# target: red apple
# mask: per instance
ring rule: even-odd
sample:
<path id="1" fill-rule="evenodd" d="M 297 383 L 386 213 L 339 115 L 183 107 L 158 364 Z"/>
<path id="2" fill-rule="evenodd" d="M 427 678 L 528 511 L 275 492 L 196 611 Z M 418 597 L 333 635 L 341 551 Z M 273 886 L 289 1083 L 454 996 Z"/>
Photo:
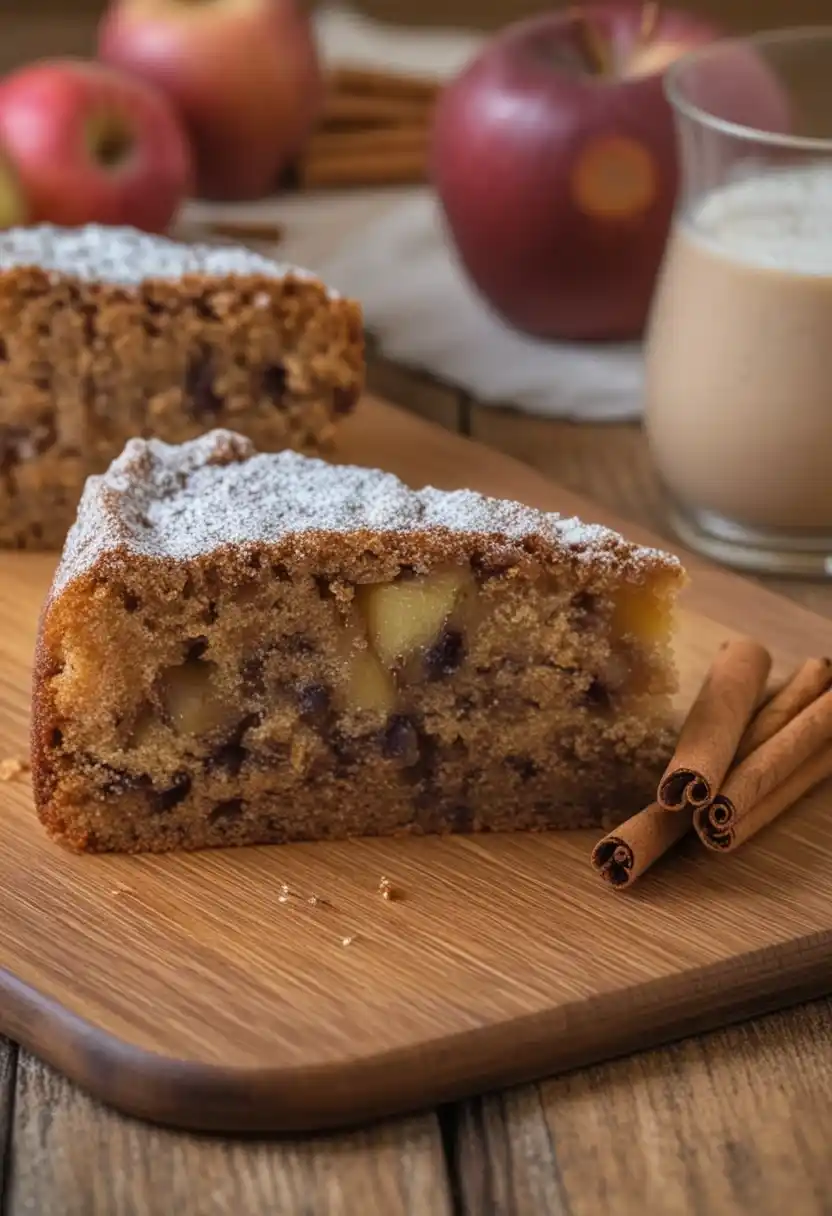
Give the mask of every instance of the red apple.
<path id="1" fill-rule="evenodd" d="M 663 93 L 663 69 L 684 52 L 714 39 L 717 29 L 700 18 L 655 6 L 610 3 L 543 15 L 510 26 L 444 91 L 437 108 L 432 150 L 432 174 L 459 256 L 475 285 L 498 312 L 514 326 L 540 336 L 579 339 L 628 338 L 642 332 L 673 210 L 678 181 L 672 113 Z"/>
<path id="2" fill-rule="evenodd" d="M 188 191 L 191 173 L 190 148 L 179 120 L 164 96 L 148 85 L 97 63 L 73 59 L 38 62 L 13 73 L 0 82 L 0 143 L 14 160 L 29 202 L 31 222 L 46 221 L 71 227 L 87 223 L 124 224 L 155 232 L 165 231 Z"/>
<path id="3" fill-rule="evenodd" d="M 25 198 L 18 174 L 12 163 L 4 154 L 0 152 L 0 230 L 27 223 L 29 219 L 29 210 L 28 203 Z"/>
<path id="4" fill-rule="evenodd" d="M 296 156 L 312 128 L 321 106 L 323 87 L 310 21 L 299 0 L 115 0 L 99 30 L 99 54 L 103 60 L 123 67 L 161 86 L 176 104 L 187 125 L 196 152 L 198 191 L 204 198 L 244 199 L 262 196 L 274 188 L 282 171 Z"/>

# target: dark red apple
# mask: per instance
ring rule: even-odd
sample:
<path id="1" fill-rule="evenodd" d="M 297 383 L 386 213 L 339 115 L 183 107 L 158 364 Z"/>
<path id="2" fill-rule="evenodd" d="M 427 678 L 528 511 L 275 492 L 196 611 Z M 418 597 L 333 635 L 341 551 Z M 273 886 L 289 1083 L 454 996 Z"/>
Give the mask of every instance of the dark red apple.
<path id="1" fill-rule="evenodd" d="M 188 192 L 191 178 L 191 152 L 180 121 L 164 96 L 148 85 L 101 64 L 79 60 L 41 61 L 11 74 L 0 82 L 0 142 L 15 164 L 28 202 L 31 221 L 73 226 L 89 222 L 130 225 L 153 232 L 164 232 Z"/>
<path id="2" fill-rule="evenodd" d="M 638 336 L 644 325 L 673 210 L 677 186 L 677 162 L 672 114 L 663 93 L 663 70 L 684 52 L 713 40 L 718 31 L 708 22 L 680 11 L 613 3 L 548 14 L 509 26 L 444 92 L 437 107 L 432 149 L 432 174 L 457 251 L 473 282 L 498 313 L 515 326 L 536 335 L 572 339 L 612 339 Z"/>
<path id="3" fill-rule="evenodd" d="M 269 193 L 276 185 L 283 169 L 294 159 L 312 129 L 322 103 L 323 87 L 310 21 L 300 0 L 115 0 L 99 27 L 99 54 L 102 59 L 146 78 L 166 91 L 183 116 L 195 148 L 198 192 L 202 197 L 225 200 L 254 198 Z"/>

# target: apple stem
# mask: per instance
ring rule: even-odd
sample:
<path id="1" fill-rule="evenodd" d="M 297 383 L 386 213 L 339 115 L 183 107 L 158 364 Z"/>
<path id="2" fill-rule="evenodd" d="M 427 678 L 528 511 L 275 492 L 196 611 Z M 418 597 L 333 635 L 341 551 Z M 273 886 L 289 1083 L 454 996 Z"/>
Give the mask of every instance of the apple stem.
<path id="1" fill-rule="evenodd" d="M 656 0 L 648 0 L 642 5 L 638 44 L 642 46 L 650 41 L 657 29 L 660 13 L 660 3 Z"/>
<path id="2" fill-rule="evenodd" d="M 577 26 L 581 41 L 581 49 L 587 65 L 592 71 L 595 76 L 609 76 L 612 71 L 612 65 L 609 45 L 600 33 L 596 25 L 592 22 L 584 9 L 579 9 L 577 13 Z"/>

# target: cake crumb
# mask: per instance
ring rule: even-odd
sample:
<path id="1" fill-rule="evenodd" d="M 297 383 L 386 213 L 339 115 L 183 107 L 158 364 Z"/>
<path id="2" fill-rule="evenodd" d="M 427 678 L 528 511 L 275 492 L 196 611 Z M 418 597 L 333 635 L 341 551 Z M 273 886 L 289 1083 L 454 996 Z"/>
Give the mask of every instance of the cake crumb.
<path id="1" fill-rule="evenodd" d="M 119 883 L 110 891 L 111 897 L 116 898 L 121 896 L 134 894 L 133 888 L 132 888 L 125 884 Z"/>
<path id="2" fill-rule="evenodd" d="M 16 757 L 9 757 L 0 761 L 0 782 L 11 782 L 24 773 L 28 772 L 29 768 L 28 762 Z"/>
<path id="3" fill-rule="evenodd" d="M 314 895 L 309 896 L 307 902 L 312 906 L 332 906 L 329 900 L 322 896 L 313 894 Z"/>
<path id="4" fill-rule="evenodd" d="M 357 935 L 351 935 L 343 937 L 341 942 L 342 946 L 347 947 L 353 944 L 357 939 Z"/>
<path id="5" fill-rule="evenodd" d="M 389 878 L 383 875 L 379 881 L 378 890 L 384 900 L 393 901 L 399 897 L 399 893 Z"/>

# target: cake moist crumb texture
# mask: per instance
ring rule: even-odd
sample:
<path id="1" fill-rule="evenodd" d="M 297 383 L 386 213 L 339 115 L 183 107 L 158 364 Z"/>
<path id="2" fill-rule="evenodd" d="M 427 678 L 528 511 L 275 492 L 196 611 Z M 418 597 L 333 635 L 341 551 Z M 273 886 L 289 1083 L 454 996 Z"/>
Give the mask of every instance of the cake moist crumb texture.
<path id="1" fill-rule="evenodd" d="M 361 311 L 355 302 L 338 297 L 313 276 L 239 247 L 183 244 L 129 229 L 89 226 L 69 230 L 45 225 L 0 232 L 0 546 L 60 549 L 74 516 L 86 476 L 104 471 L 132 436 L 155 437 L 177 444 L 224 425 L 247 435 L 263 450 L 326 451 L 339 421 L 353 409 L 363 387 L 364 353 Z"/>
<path id="2" fill-rule="evenodd" d="M 673 604 L 684 574 L 674 557 L 631 544 L 608 530 L 465 491 L 411 490 L 386 472 L 332 465 L 291 452 L 260 454 L 240 435 L 219 430 L 179 446 L 133 439 L 104 476 L 90 477 L 40 624 L 34 686 L 32 761 L 37 812 L 52 837 L 78 850 L 138 851 L 393 834 L 605 826 L 649 801 L 672 746 L 670 699 L 676 683 L 670 650 Z"/>

